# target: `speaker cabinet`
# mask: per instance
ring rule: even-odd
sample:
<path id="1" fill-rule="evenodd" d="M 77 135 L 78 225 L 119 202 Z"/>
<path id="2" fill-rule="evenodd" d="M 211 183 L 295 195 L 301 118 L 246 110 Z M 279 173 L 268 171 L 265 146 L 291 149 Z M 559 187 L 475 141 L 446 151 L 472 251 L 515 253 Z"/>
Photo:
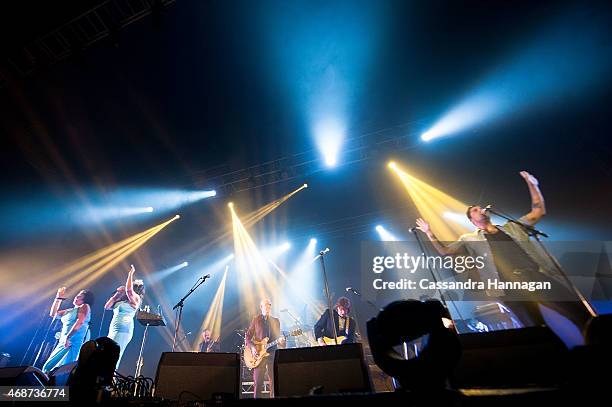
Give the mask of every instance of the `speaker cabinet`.
<path id="1" fill-rule="evenodd" d="M 79 362 L 73 362 L 68 364 L 60 366 L 54 369 L 49 373 L 49 377 L 51 385 L 56 386 L 68 386 L 69 384 L 68 382 L 71 374 L 76 367 Z"/>
<path id="2" fill-rule="evenodd" d="M 170 400 L 189 401 L 199 401 L 210 400 L 218 397 L 225 399 L 238 399 L 240 387 L 240 356 L 236 353 L 207 353 L 185 352 L 165 352 L 161 356 L 157 371 L 155 383 L 155 396 Z"/>
<path id="3" fill-rule="evenodd" d="M 370 392 L 372 387 L 364 357 L 362 346 L 358 344 L 300 348 L 294 349 L 280 349 L 276 351 L 274 365 L 274 392 L 276 397 L 289 396 L 298 396 L 312 394 L 349 393 Z"/>
<path id="4" fill-rule="evenodd" d="M 36 367 L 28 366 L 21 366 L 17 367 L 10 367 L 0 368 L 0 386 L 45 386 L 49 384 L 49 380 L 46 374 Z"/>
<path id="5" fill-rule="evenodd" d="M 567 365 L 568 351 L 565 345 L 548 327 L 529 327 L 528 328 L 512 329 L 480 333 L 460 334 L 459 339 L 463 348 L 463 354 L 458 365 L 455 370 L 452 381 L 454 386 L 458 388 L 491 387 L 519 387 L 537 385 L 558 385 L 562 379 L 563 367 Z"/>

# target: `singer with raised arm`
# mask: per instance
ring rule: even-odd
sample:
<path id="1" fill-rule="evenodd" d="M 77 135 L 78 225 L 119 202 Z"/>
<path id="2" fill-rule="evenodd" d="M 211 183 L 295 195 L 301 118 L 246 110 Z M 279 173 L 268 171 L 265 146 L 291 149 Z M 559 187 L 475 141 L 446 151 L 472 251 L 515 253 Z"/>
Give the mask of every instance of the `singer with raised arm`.
<path id="1" fill-rule="evenodd" d="M 264 352 L 269 353 L 253 370 L 253 378 L 255 390 L 254 394 L 254 398 L 261 398 L 263 395 L 264 379 L 266 372 L 269 378 L 270 386 L 269 385 L 270 397 L 273 397 L 273 380 L 274 382 L 273 369 L 274 353 L 277 347 L 284 348 L 286 345 L 285 337 L 281 334 L 280 325 L 280 320 L 270 315 L 272 304 L 268 298 L 265 298 L 260 301 L 260 314 L 254 317 L 245 335 L 245 346 L 249 349 L 253 359 L 258 360 Z M 278 340 L 277 345 L 265 349 L 267 343 L 273 342 Z"/>
<path id="2" fill-rule="evenodd" d="M 354 343 L 356 335 L 356 324 L 354 319 L 348 315 L 350 313 L 351 303 L 349 299 L 345 297 L 339 297 L 335 305 L 333 311 L 333 317 L 337 335 L 337 344 L 334 335 L 334 330 L 329 315 L 330 315 L 329 308 L 324 311 L 314 326 L 314 335 L 319 345 L 322 346 L 340 344 Z"/>
<path id="3" fill-rule="evenodd" d="M 43 366 L 42 371 L 47 373 L 56 368 L 75 361 L 78 359 L 80 349 L 87 336 L 91 312 L 91 307 L 94 301 L 94 297 L 92 292 L 88 290 L 81 290 L 75 297 L 72 302 L 75 307 L 59 310 L 62 301 L 66 300 L 66 287 L 62 287 L 57 290 L 56 296 L 52 304 L 49 315 L 53 318 L 60 316 L 62 324 L 61 335 L 56 346 Z"/>
<path id="4" fill-rule="evenodd" d="M 485 267 L 477 271 L 481 279 L 509 282 L 515 281 L 538 281 L 549 282 L 555 295 L 555 300 L 534 294 L 494 289 L 485 291 L 487 297 L 501 302 L 511 310 L 524 326 L 547 325 L 552 329 L 569 345 L 574 345 L 584 343 L 581 332 L 591 315 L 579 300 L 578 296 L 568 288 L 559 275 L 550 259 L 546 257 L 530 239 L 528 228 L 536 224 L 546 213 L 545 203 L 537 179 L 527 171 L 521 171 L 520 175 L 527 185 L 531 198 L 531 210 L 518 220 L 521 224 L 509 221 L 500 226 L 492 223 L 488 210 L 477 205 L 467 207 L 466 216 L 477 229 L 473 232 L 462 235 L 456 242 L 440 242 L 433 233 L 427 221 L 421 218 L 416 220 L 417 229 L 423 232 L 440 255 L 449 255 L 468 254 L 474 256 L 484 256 Z M 552 325 L 545 320 L 543 310 L 547 315 L 556 314 L 556 320 Z"/>
<path id="5" fill-rule="evenodd" d="M 134 280 L 135 267 L 131 264 L 128 274 L 125 286 L 119 286 L 116 290 L 115 294 L 108 299 L 105 305 L 105 310 L 113 310 L 113 317 L 110 323 L 108 337 L 118 343 L 120 347 L 120 353 L 116 367 L 119 367 L 123 354 L 133 335 L 134 327 L 134 319 L 136 312 L 140 307 L 145 291 L 143 280 Z"/>

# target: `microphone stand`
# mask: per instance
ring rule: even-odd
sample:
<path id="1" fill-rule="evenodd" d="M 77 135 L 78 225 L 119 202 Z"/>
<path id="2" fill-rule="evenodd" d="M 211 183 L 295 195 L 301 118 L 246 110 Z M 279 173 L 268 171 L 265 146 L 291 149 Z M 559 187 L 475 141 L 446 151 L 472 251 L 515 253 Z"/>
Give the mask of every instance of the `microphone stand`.
<path id="1" fill-rule="evenodd" d="M 327 277 L 324 257 L 328 250 L 323 250 L 319 252 L 319 257 L 323 274 L 325 294 L 326 295 L 329 315 L 330 321 L 332 328 L 334 339 L 336 345 L 338 344 L 337 331 L 333 313 L 332 306 L 331 296 L 330 295 L 328 281 Z"/>
<path id="2" fill-rule="evenodd" d="M 99 337 L 101 336 L 101 332 L 102 328 L 106 313 L 107 310 L 104 307 L 100 323 L 99 325 L 98 336 Z"/>
<path id="3" fill-rule="evenodd" d="M 420 249 L 423 254 L 425 254 L 425 249 L 424 245 L 415 228 L 410 228 L 409 231 L 413 233 Z M 429 262 L 426 261 L 426 266 L 432 277 L 437 287 L 438 285 L 438 281 L 431 267 L 430 268 Z M 440 296 L 440 298 L 445 308 L 446 306 L 447 309 L 447 304 L 444 296 L 441 289 L 438 288 L 438 292 Z"/>
<path id="4" fill-rule="evenodd" d="M 25 359 L 27 358 L 29 351 L 38 335 L 40 330 L 43 325 L 46 325 L 46 318 L 48 314 L 49 313 L 46 309 L 43 315 L 42 315 L 37 328 L 25 352 L 24 353 L 20 363 L 20 365 L 24 365 Z M 34 353 L 36 353 L 36 348 L 39 346 L 37 345 L 34 350 Z M 48 329 L 45 334 L 45 337 L 48 333 Z M 43 343 L 45 339 L 46 341 L 46 336 L 43 340 Z M 32 361 L 31 360 L 31 356 L 29 361 L 28 362 Z M 51 323 L 51 325 L 54 320 L 54 318 Z"/>
<path id="5" fill-rule="evenodd" d="M 293 319 L 295 324 L 298 326 L 302 326 L 302 322 L 288 309 L 286 309 L 287 314 Z"/>
<path id="6" fill-rule="evenodd" d="M 44 334 L 44 336 L 40 345 L 40 347 L 36 353 L 36 354 L 33 364 L 32 362 L 32 366 L 36 366 L 38 362 L 41 355 L 41 354 L 46 353 L 46 348 L 43 352 L 43 350 L 46 346 L 45 347 L 50 332 L 53 328 L 55 324 L 56 321 L 61 320 L 55 316 L 54 316 L 48 326 Z M 48 354 L 47 357 L 49 356 Z"/>
<path id="7" fill-rule="evenodd" d="M 592 317 L 598 316 L 594 309 L 588 301 L 569 278 L 562 268 L 562 267 L 555 257 L 551 254 L 543 243 L 540 237 L 548 237 L 548 235 L 532 226 L 524 223 L 510 216 L 501 213 L 489 207 L 487 211 L 521 227 L 528 235 L 536 240 L 547 257 L 552 263 L 565 282 L 568 284 L 572 291 L 576 294 L 580 301 Z"/>
<path id="8" fill-rule="evenodd" d="M 177 340 L 178 330 L 179 330 L 182 317 L 182 313 L 184 305 L 184 301 L 201 285 L 206 281 L 206 279 L 210 277 L 210 275 L 206 275 L 199 278 L 195 284 L 181 300 L 175 305 L 174 304 L 173 310 L 178 309 L 178 318 L 176 319 L 174 337 L 173 339 L 172 352 L 174 352 L 177 344 Z"/>

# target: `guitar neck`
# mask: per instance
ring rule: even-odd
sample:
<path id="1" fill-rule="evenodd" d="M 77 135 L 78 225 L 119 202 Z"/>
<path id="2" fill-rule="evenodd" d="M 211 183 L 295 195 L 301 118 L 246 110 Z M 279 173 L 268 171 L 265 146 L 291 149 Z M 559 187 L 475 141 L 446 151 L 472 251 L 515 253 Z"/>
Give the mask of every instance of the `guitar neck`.
<path id="1" fill-rule="evenodd" d="M 267 350 L 272 347 L 277 345 L 280 339 L 280 338 L 284 338 L 288 337 L 286 335 L 282 335 L 282 336 L 272 342 L 268 343 L 266 346 L 266 350 Z"/>
<path id="2" fill-rule="evenodd" d="M 297 336 L 302 334 L 302 331 L 300 330 L 295 330 L 297 331 L 292 331 L 292 332 L 288 334 L 284 334 L 272 342 L 268 343 L 265 348 L 267 350 L 272 347 L 277 345 L 280 339 L 283 338 L 285 339 L 291 336 Z"/>

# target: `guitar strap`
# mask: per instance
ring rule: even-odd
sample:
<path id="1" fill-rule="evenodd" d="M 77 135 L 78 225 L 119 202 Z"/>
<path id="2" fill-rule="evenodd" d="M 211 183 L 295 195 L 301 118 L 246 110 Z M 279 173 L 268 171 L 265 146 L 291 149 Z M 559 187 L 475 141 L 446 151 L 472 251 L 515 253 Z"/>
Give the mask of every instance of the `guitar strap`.
<path id="1" fill-rule="evenodd" d="M 348 317 L 345 317 L 346 322 L 345 325 L 344 329 L 345 333 L 345 336 L 348 336 L 350 320 L 350 317 L 346 316 Z M 338 320 L 339 324 L 337 325 L 340 325 L 340 317 L 338 314 Z"/>

